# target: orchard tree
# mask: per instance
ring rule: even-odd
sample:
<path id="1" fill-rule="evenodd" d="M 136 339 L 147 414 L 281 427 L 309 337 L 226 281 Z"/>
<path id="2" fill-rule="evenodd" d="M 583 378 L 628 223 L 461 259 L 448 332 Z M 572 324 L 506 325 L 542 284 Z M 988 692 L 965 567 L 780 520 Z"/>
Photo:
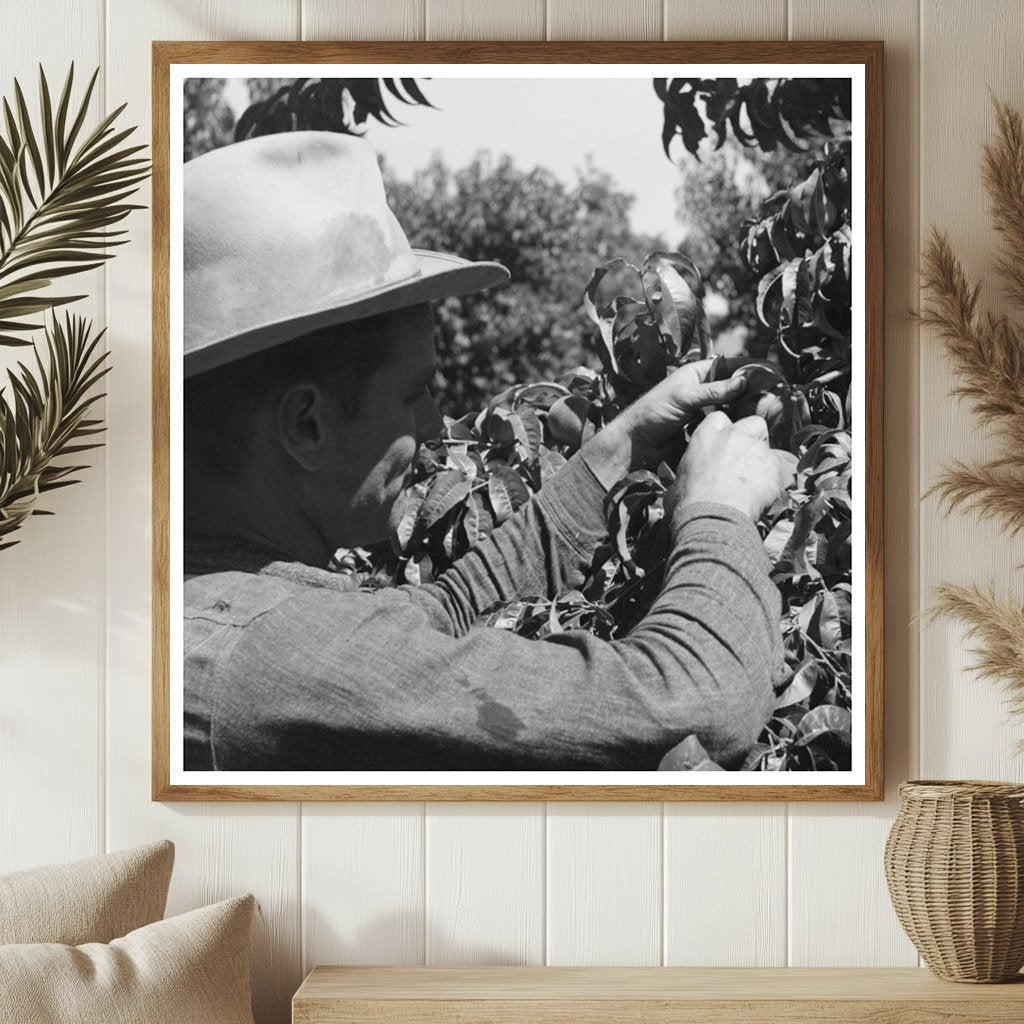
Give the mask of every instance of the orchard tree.
<path id="1" fill-rule="evenodd" d="M 678 135 L 689 153 L 699 158 L 700 147 L 705 138 L 712 137 L 716 148 L 721 147 L 730 133 L 742 145 L 772 152 L 779 146 L 801 153 L 821 140 L 832 136 L 836 121 L 849 123 L 852 113 L 851 80 L 844 78 L 759 78 L 741 83 L 737 78 L 709 78 L 654 79 L 654 89 L 664 108 L 662 142 L 666 155 L 671 158 L 671 144 Z"/>
<path id="2" fill-rule="evenodd" d="M 223 97 L 224 79 L 196 78 L 186 78 L 184 85 L 184 158 L 186 162 L 209 151 L 220 147 L 233 141 L 234 113 Z"/>
<path id="3" fill-rule="evenodd" d="M 399 123 L 392 114 L 388 103 L 431 106 L 414 79 L 337 78 L 303 79 L 252 78 L 244 80 L 250 104 L 236 121 L 234 111 L 224 98 L 225 79 L 186 79 L 184 95 L 184 159 L 188 161 L 212 149 L 248 138 L 294 130 L 321 130 L 356 135 L 362 135 L 371 119 L 391 127 Z"/>
<path id="4" fill-rule="evenodd" d="M 575 184 L 567 185 L 545 168 L 519 169 L 508 155 L 496 158 L 482 152 L 465 168 L 454 170 L 437 156 L 410 181 L 401 181 L 384 165 L 385 185 L 391 206 L 414 247 L 455 253 L 469 260 L 496 260 L 508 268 L 512 281 L 496 290 L 441 302 L 436 308 L 438 368 L 435 391 L 443 412 L 457 416 L 486 402 L 497 391 L 520 382 L 550 378 L 578 365 L 599 365 L 586 338 L 588 323 L 580 301 L 580 284 L 595 266 L 621 254 L 638 261 L 645 252 L 664 247 L 662 240 L 632 232 L 628 219 L 633 199 L 590 163 L 580 170 Z"/>
<path id="5" fill-rule="evenodd" d="M 773 447 L 789 450 L 797 460 L 796 481 L 758 523 L 783 601 L 782 629 L 788 672 L 778 685 L 773 717 L 742 765 L 748 770 L 847 770 L 852 758 L 851 404 L 849 122 L 843 119 L 842 88 L 758 82 L 749 87 L 726 83 L 715 103 L 682 101 L 666 115 L 677 119 L 688 102 L 701 128 L 686 120 L 691 155 L 708 135 L 723 143 L 729 126 L 744 144 L 774 152 L 780 143 L 804 153 L 793 179 L 767 197 L 744 224 L 736 216 L 737 260 L 748 273 L 756 320 L 770 341 L 769 359 L 716 358 L 713 378 L 741 374 L 748 390 L 728 411 L 736 418 L 755 413 L 766 417 Z M 441 440 L 422 449 L 413 479 L 399 502 L 392 558 L 359 564 L 352 556 L 344 566 L 376 585 L 382 579 L 418 583 L 432 579 L 522 505 L 598 428 L 678 365 L 707 356 L 712 344 L 697 265 L 680 253 L 655 252 L 631 267 L 621 258 L 597 267 L 584 291 L 584 308 L 595 327 L 588 340 L 600 360 L 599 371 L 582 367 L 545 382 L 526 375 L 479 407 L 447 419 Z M 632 473 L 607 496 L 608 540 L 595 555 L 581 588 L 550 599 L 528 598 L 489 611 L 487 623 L 535 639 L 579 628 L 609 639 L 629 632 L 657 595 L 669 547 L 662 499 L 673 470 L 664 464 L 657 473 Z M 713 770 L 717 767 L 692 735 L 662 758 L 665 770 Z M 633 273 L 633 287 L 607 286 L 611 274 Z M 777 119 L 748 132 L 745 118 L 767 118 L 767 108 Z M 823 109 L 807 105 L 817 95 Z"/>
<path id="6" fill-rule="evenodd" d="M 266 86 L 258 87 L 254 102 L 244 111 L 235 127 L 235 141 L 288 131 L 316 130 L 361 135 L 370 119 L 389 126 L 400 124 L 389 109 L 388 102 L 432 107 L 414 78 L 360 78 L 299 78 L 280 85 L 264 98 Z M 273 85 L 275 80 L 256 80 Z"/>
<path id="7" fill-rule="evenodd" d="M 678 134 L 690 159 L 702 160 L 705 139 L 721 150 L 730 132 L 737 142 L 772 154 L 782 147 L 803 156 L 803 165 L 744 222 L 738 256 L 756 286 L 755 313 L 761 329 L 767 331 L 773 359 L 760 363 L 767 387 L 755 410 L 769 417 L 773 446 L 788 448 L 799 460 L 798 482 L 785 506 L 773 510 L 761 525 L 784 605 L 783 629 L 790 676 L 778 694 L 775 715 L 763 741 L 762 758 L 791 768 L 848 767 L 850 757 L 852 556 L 851 382 L 852 368 L 851 93 L 849 79 L 754 79 L 754 81 L 682 79 L 655 81 L 655 91 L 664 104 L 663 145 L 667 155 Z"/>
<path id="8" fill-rule="evenodd" d="M 780 149 L 770 153 L 752 153 L 730 138 L 722 147 L 702 156 L 701 160 L 685 160 L 680 167 L 680 182 L 676 192 L 677 219 L 685 231 L 681 247 L 702 270 L 708 290 L 725 300 L 726 313 L 711 319 L 717 336 L 733 330 L 746 337 L 747 346 L 744 350 L 751 354 L 764 354 L 765 345 L 757 346 L 757 339 L 768 341 L 763 326 L 759 327 L 755 306 L 757 280 L 741 257 L 740 242 L 746 233 L 746 225 L 757 220 L 762 205 L 770 196 L 795 179 L 809 156 Z"/>

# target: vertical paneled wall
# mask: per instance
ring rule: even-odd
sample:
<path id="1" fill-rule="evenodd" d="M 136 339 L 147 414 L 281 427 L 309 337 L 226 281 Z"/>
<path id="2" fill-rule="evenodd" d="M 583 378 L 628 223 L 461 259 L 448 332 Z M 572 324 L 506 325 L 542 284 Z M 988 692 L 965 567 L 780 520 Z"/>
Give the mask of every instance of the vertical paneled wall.
<path id="1" fill-rule="evenodd" d="M 920 205 L 922 233 L 934 226 L 947 230 L 970 275 L 983 283 L 982 300 L 1001 313 L 1006 311 L 998 280 L 992 272 L 994 241 L 984 195 L 980 187 L 980 148 L 994 134 L 989 92 L 1024 107 L 1024 6 L 1014 0 L 990 0 L 982 5 L 946 1 L 924 4 L 921 11 Z M 959 777 L 1020 778 L 1022 761 L 1012 755 L 1021 730 L 1006 722 L 1006 706 L 989 685 L 970 678 L 965 669 L 971 659 L 956 623 L 939 621 L 928 630 L 921 648 L 921 707 L 919 723 L 922 774 Z M 1017 567 L 1024 563 L 1024 543 L 1010 542 L 996 524 L 958 515 L 943 520 L 933 497 L 921 505 L 920 583 L 922 603 L 927 602 L 929 588 L 939 580 L 995 582 L 1001 592 L 1020 587 Z M 920 380 L 920 464 L 923 488 L 930 484 L 938 467 L 982 452 L 987 441 L 964 405 L 947 399 L 951 376 L 935 342 L 923 341 Z M 965 78 L 978 84 L 965 89 Z"/>
<path id="2" fill-rule="evenodd" d="M 949 377 L 935 339 L 917 332 L 907 314 L 917 303 L 918 240 L 931 223 L 948 227 L 972 274 L 987 275 L 993 243 L 977 173 L 979 145 L 992 135 L 987 89 L 1024 106 L 1024 7 L 1015 0 L 341 0 L 37 0 L 31 5 L 0 0 L 5 26 L 0 63 L 6 91 L 13 75 L 32 82 L 39 61 L 56 77 L 73 58 L 81 74 L 98 64 L 108 107 L 127 99 L 127 117 L 149 136 L 149 41 L 158 38 L 883 39 L 886 43 L 886 201 L 887 801 L 869 805 L 245 805 L 160 805 L 149 801 L 149 223 L 144 214 L 131 221 L 133 243 L 89 283 L 92 315 L 109 326 L 108 442 L 79 486 L 51 497 L 55 518 L 32 521 L 19 547 L 0 555 L 0 627 L 4 656 L 0 708 L 0 870 L 78 857 L 164 835 L 179 844 L 171 911 L 249 889 L 264 909 L 255 951 L 259 1024 L 287 1021 L 289 996 L 306 968 L 315 962 L 782 965 L 913 965 L 917 958 L 891 913 L 881 873 L 881 846 L 895 811 L 895 786 L 912 775 L 1022 777 L 1011 751 L 1022 730 L 1007 723 L 993 687 L 969 677 L 960 633 L 953 624 L 920 627 L 913 618 L 939 578 L 1011 584 L 1021 554 L 997 530 L 961 517 L 941 521 L 934 502 L 917 499 L 939 465 L 984 445 L 965 410 L 948 400 Z"/>
<path id="3" fill-rule="evenodd" d="M 245 890 L 255 894 L 263 912 L 255 943 L 255 996 L 265 1021 L 287 1020 L 289 999 L 300 969 L 299 812 L 297 805 L 267 804 L 251 810 L 237 804 L 169 805 L 150 801 L 149 693 L 150 517 L 150 316 L 151 232 L 147 215 L 132 221 L 132 244 L 110 264 L 107 281 L 109 341 L 114 368 L 108 398 L 107 635 L 106 666 L 107 688 L 105 770 L 107 847 L 113 849 L 162 835 L 176 842 L 177 856 L 168 912 L 174 913 Z M 149 84 L 152 39 L 295 38 L 300 14 L 293 0 L 266 0 L 242 6 L 230 0 L 190 2 L 106 0 L 107 106 L 129 102 L 128 114 L 147 140 L 151 134 Z"/>
<path id="4" fill-rule="evenodd" d="M 0 870 L 32 864 L 41 858 L 68 859 L 90 855 L 104 844 L 105 818 L 104 765 L 106 585 L 106 525 L 105 452 L 91 453 L 94 466 L 75 487 L 50 492 L 43 507 L 55 516 L 34 518 L 20 532 L 22 543 L 0 553 L 0 824 Z M 69 63 L 74 60 L 81 90 L 96 67 L 104 63 L 104 0 L 84 0 L 71 8 L 60 0 L 39 0 L 17 31 L 8 31 L 9 4 L 0 5 L 4 28 L 0 50 L 0 91 L 9 96 L 13 77 L 23 83 L 28 96 L 35 94 L 39 63 L 43 63 L 58 95 Z M 81 291 L 94 297 L 76 308 L 101 326 L 104 320 L 104 273 L 100 269 L 83 278 Z M 25 356 L 23 349 L 0 349 L 0 376 L 6 389 L 6 368 Z M 148 529 L 142 518 L 135 529 Z M 102 72 L 96 88 L 104 88 Z M 59 35 L 52 27 L 64 23 Z"/>
<path id="5" fill-rule="evenodd" d="M 908 315 L 917 302 L 918 223 L 917 130 L 919 95 L 918 0 L 789 0 L 789 36 L 793 39 L 882 39 L 886 42 L 885 165 L 886 290 L 885 294 L 886 560 L 886 699 L 885 703 L 887 788 L 886 803 L 839 807 L 796 805 L 790 807 L 789 849 L 790 905 L 789 961 L 793 966 L 863 965 L 882 964 L 905 966 L 917 963 L 916 951 L 898 925 L 888 903 L 880 853 L 897 805 L 898 782 L 917 775 L 916 721 L 916 589 L 916 523 L 918 483 L 914 459 L 915 411 L 912 389 L 901 383 L 916 378 L 916 331 Z M 836 927 L 821 930 L 822 906 L 828 906 Z"/>

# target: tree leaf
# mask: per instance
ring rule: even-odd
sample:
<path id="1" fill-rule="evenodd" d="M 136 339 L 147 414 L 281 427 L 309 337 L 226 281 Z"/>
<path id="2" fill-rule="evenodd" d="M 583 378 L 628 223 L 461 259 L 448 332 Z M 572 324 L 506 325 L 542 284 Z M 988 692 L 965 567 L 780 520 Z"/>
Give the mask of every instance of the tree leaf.
<path id="1" fill-rule="evenodd" d="M 502 491 L 507 498 L 514 512 L 530 499 L 530 492 L 520 476 L 510 466 L 498 465 L 493 468 L 488 486 L 490 490 L 491 481 L 497 481 L 495 487 L 501 486 Z"/>
<path id="2" fill-rule="evenodd" d="M 755 308 L 759 319 L 767 326 L 775 327 L 775 314 L 769 311 L 770 296 L 776 293 L 773 301 L 775 311 L 780 307 L 782 278 L 787 267 L 794 261 L 790 261 L 775 268 L 763 276 L 759 281 Z"/>
<path id="3" fill-rule="evenodd" d="M 498 524 L 503 523 L 512 516 L 514 511 L 511 496 L 504 480 L 497 473 L 492 473 L 488 479 L 487 483 L 489 499 Z"/>
<path id="4" fill-rule="evenodd" d="M 810 697 L 821 678 L 825 675 L 825 671 L 819 662 L 813 658 L 807 658 L 797 668 L 784 690 L 775 699 L 775 709 L 777 710 L 801 703 Z"/>
<path id="5" fill-rule="evenodd" d="M 459 471 L 445 471 L 436 476 L 419 510 L 418 521 L 426 530 L 434 525 L 468 496 L 472 489 L 472 484 L 465 480 Z"/>
<path id="6" fill-rule="evenodd" d="M 821 705 L 808 711 L 802 718 L 798 727 L 795 741 L 797 745 L 806 745 L 818 741 L 826 734 L 835 734 L 849 743 L 852 730 L 852 716 L 849 710 L 833 705 Z"/>
<path id="7" fill-rule="evenodd" d="M 658 771 L 724 771 L 725 769 L 710 758 L 709 754 L 695 734 L 691 734 L 665 754 L 658 766 Z"/>

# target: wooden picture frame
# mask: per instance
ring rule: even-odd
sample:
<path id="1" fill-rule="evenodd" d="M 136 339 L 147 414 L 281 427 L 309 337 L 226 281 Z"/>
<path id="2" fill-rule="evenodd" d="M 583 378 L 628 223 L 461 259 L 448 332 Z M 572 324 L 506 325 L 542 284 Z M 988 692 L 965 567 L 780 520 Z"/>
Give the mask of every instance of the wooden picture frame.
<path id="1" fill-rule="evenodd" d="M 879 42 L 592 42 L 578 43 L 426 42 L 156 42 L 152 46 L 153 150 L 153 320 L 152 429 L 153 558 L 152 797 L 164 801 L 417 801 L 428 800 L 511 801 L 704 801 L 708 800 L 865 801 L 883 798 L 883 156 L 883 45 Z M 171 600 L 172 446 L 170 405 L 172 393 L 172 239 L 171 191 L 178 154 L 172 158 L 172 70 L 202 64 L 206 75 L 212 65 L 337 65 L 468 64 L 513 64 L 543 65 L 559 64 L 730 65 L 740 64 L 851 65 L 862 68 L 863 96 L 863 232 L 860 237 L 863 290 L 863 420 L 868 424 L 859 456 L 863 461 L 863 643 L 858 655 L 863 667 L 861 704 L 862 772 L 855 782 L 789 784 L 786 774 L 768 784 L 743 783 L 726 785 L 665 783 L 607 784 L 489 783 L 481 771 L 479 783 L 344 784 L 309 782 L 190 782 L 173 771 L 173 688 L 180 685 L 181 665 L 172 663 L 172 616 L 181 614 Z"/>

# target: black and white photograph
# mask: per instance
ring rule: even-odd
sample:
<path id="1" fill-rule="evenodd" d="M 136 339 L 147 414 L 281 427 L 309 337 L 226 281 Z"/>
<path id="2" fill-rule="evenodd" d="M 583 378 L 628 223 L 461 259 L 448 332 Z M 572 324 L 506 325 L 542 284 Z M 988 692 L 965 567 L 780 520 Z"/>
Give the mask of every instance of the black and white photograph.
<path id="1" fill-rule="evenodd" d="M 865 702 L 868 606 L 865 497 L 868 396 L 865 267 L 865 84 L 863 64 L 519 65 L 235 65 L 171 65 L 169 117 L 169 779 L 172 786 L 515 786 L 818 787 L 863 785 L 869 773 Z"/>

